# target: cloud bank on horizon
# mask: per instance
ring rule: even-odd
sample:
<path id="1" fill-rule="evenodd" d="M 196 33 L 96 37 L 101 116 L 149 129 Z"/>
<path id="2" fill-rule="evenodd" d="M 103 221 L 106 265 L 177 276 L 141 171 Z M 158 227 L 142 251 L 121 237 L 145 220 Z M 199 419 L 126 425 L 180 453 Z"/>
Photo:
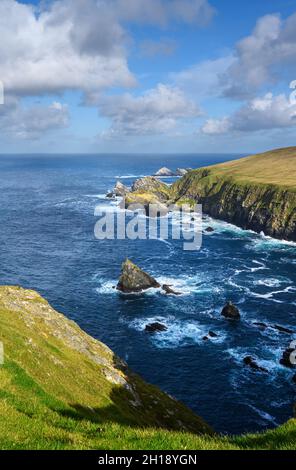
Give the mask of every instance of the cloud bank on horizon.
<path id="1" fill-rule="evenodd" d="M 102 152 L 115 151 L 151 152 L 176 151 L 203 152 L 208 151 L 243 152 L 293 144 L 296 128 L 296 100 L 291 98 L 290 83 L 296 79 L 296 1 L 282 7 L 280 1 L 272 0 L 255 9 L 253 0 L 243 6 L 232 0 L 221 2 L 213 0 L 100 0 L 64 0 L 40 1 L 0 0 L 0 79 L 4 86 L 5 99 L 0 108 L 0 126 L 2 151 L 85 151 Z"/>

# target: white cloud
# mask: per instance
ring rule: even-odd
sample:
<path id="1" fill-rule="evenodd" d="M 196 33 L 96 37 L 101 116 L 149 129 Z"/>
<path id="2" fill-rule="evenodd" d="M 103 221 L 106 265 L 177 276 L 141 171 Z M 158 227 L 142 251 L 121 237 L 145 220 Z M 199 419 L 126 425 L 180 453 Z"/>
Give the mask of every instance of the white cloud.
<path id="1" fill-rule="evenodd" d="M 224 84 L 226 87 L 226 95 L 232 97 L 246 97 L 262 86 L 273 82 L 283 76 L 289 69 L 292 73 L 296 73 L 296 14 L 292 15 L 283 21 L 280 16 L 276 14 L 267 15 L 259 19 L 251 35 L 241 40 L 236 47 L 236 61 L 229 68 L 224 77 Z"/>
<path id="2" fill-rule="evenodd" d="M 216 134 L 223 134 L 229 131 L 231 127 L 231 123 L 227 117 L 225 117 L 221 119 L 208 119 L 205 123 L 202 128 L 202 132 L 205 134 L 215 135 Z"/>
<path id="3" fill-rule="evenodd" d="M 180 89 L 162 84 L 158 84 L 156 88 L 147 91 L 140 96 L 135 97 L 128 93 L 120 96 L 110 96 L 101 98 L 100 109 L 101 114 L 111 120 L 111 127 L 104 134 L 105 137 L 115 137 L 127 135 L 145 135 L 166 133 L 177 129 L 189 118 L 193 118 L 200 115 L 200 111 L 194 103 L 188 99 Z"/>
<path id="4" fill-rule="evenodd" d="M 196 99 L 201 99 L 221 95 L 220 76 L 234 63 L 234 58 L 231 54 L 227 56 L 212 60 L 207 60 L 199 63 L 180 72 L 169 75 L 176 85 L 194 95 Z"/>
<path id="5" fill-rule="evenodd" d="M 208 120 L 201 129 L 204 134 L 223 134 L 231 131 L 246 132 L 251 132 L 263 130 L 285 128 L 296 126 L 296 104 L 290 101 L 286 96 L 282 94 L 275 96 L 271 93 L 268 93 L 262 97 L 256 98 L 244 105 L 230 117 L 225 117 L 219 120 Z"/>
<path id="6" fill-rule="evenodd" d="M 34 140 L 40 138 L 43 134 L 53 130 L 57 130 L 67 127 L 69 123 L 69 114 L 67 105 L 62 104 L 58 102 L 54 102 L 48 106 L 42 105 L 36 105 L 29 107 L 22 106 L 19 101 L 13 98 L 8 98 L 0 108 L 0 127 L 2 136 L 6 136 L 19 139 L 29 139 Z"/>
<path id="7" fill-rule="evenodd" d="M 22 95 L 36 95 L 49 92 L 61 92 L 68 89 L 78 89 L 86 92 L 112 86 L 131 86 L 135 85 L 135 79 L 127 67 L 126 52 L 123 47 L 124 31 L 112 14 L 104 11 L 104 4 L 100 5 L 94 0 L 66 0 L 53 2 L 48 10 L 42 11 L 37 17 L 32 5 L 21 4 L 14 0 L 0 0 L 0 30 L 1 34 L 0 51 L 1 78 L 7 92 Z"/>

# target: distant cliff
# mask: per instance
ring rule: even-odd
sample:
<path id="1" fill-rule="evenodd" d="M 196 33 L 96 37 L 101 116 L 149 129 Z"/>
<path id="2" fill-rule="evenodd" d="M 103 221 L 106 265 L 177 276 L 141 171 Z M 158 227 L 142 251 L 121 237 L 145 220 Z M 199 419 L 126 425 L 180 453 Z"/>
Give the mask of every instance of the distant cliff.
<path id="1" fill-rule="evenodd" d="M 280 239 L 296 241 L 296 147 L 281 149 L 226 163 L 191 171 L 172 186 L 172 198 L 176 201 L 184 199 L 191 199 L 203 205 L 203 211 L 211 216 L 257 232 L 263 232 L 267 235 Z"/>

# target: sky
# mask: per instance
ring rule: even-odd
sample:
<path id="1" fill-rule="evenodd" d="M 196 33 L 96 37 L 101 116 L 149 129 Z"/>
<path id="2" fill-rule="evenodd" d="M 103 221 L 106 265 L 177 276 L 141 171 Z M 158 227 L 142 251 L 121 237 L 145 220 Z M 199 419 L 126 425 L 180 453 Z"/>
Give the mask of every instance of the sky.
<path id="1" fill-rule="evenodd" d="M 0 153 L 253 153 L 296 144 L 296 0 L 251 0 L 240 2 L 231 0 L 0 0 L 0 92 L 3 87 L 3 104 L 0 97 Z"/>

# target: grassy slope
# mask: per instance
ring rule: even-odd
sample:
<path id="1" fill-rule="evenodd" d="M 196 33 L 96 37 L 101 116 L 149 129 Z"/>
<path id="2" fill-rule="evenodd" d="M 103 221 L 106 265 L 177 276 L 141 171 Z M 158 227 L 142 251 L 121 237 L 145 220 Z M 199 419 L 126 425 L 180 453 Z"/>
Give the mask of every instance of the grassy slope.
<path id="1" fill-rule="evenodd" d="M 290 148 L 279 149 L 252 156 L 208 167 L 213 174 L 225 177 L 230 177 L 234 179 L 238 182 L 243 182 L 281 186 L 296 190 L 296 147 L 288 147 Z"/>
<path id="2" fill-rule="evenodd" d="M 35 292 L 13 287 L 0 287 L 0 340 L 4 342 L 5 354 L 4 365 L 0 366 L 0 449 L 192 449 L 295 448 L 296 436 L 296 422 L 292 419 L 285 425 L 269 433 L 243 437 L 227 438 L 212 435 L 206 424 L 182 405 L 161 392 L 156 388 L 143 382 L 139 377 L 127 370 L 124 364 L 104 345 L 88 336 L 75 324 L 56 312 Z"/>

